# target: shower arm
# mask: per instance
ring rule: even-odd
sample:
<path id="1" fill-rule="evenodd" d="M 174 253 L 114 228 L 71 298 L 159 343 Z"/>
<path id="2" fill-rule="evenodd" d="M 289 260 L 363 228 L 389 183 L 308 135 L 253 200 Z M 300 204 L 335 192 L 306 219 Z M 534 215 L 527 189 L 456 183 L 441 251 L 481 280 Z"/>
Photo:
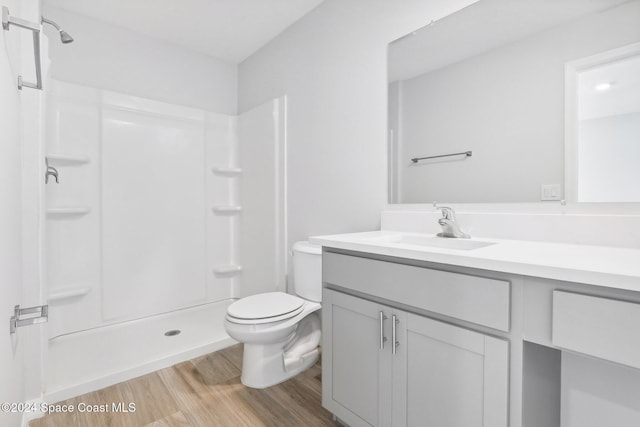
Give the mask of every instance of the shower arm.
<path id="1" fill-rule="evenodd" d="M 9 31 L 11 25 L 30 30 L 33 34 L 34 55 L 36 76 L 36 83 L 24 81 L 21 75 L 18 76 L 18 89 L 25 87 L 42 90 L 42 78 L 40 52 L 40 39 L 39 35 L 41 30 L 40 23 L 35 23 L 10 16 L 8 8 L 4 5 L 2 8 L 2 26 L 5 31 Z"/>
<path id="2" fill-rule="evenodd" d="M 43 17 L 42 18 L 42 22 L 45 23 L 46 23 L 54 27 L 58 32 L 62 31 L 62 29 L 56 22 Z"/>

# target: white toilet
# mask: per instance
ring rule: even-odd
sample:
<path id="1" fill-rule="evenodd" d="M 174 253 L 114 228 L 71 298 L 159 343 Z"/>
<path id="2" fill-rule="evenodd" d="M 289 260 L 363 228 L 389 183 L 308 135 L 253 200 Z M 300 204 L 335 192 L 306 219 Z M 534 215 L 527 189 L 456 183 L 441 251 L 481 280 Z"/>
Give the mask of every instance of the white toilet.
<path id="1" fill-rule="evenodd" d="M 241 382 L 247 386 L 254 388 L 265 388 L 282 382 L 311 367 L 318 360 L 321 335 L 321 326 L 319 313 L 322 294 L 321 271 L 321 247 L 305 242 L 296 242 L 293 247 L 293 262 L 296 296 L 282 292 L 271 292 L 254 295 L 240 299 L 229 306 L 224 324 L 227 332 L 231 337 L 244 344 L 244 350 Z"/>

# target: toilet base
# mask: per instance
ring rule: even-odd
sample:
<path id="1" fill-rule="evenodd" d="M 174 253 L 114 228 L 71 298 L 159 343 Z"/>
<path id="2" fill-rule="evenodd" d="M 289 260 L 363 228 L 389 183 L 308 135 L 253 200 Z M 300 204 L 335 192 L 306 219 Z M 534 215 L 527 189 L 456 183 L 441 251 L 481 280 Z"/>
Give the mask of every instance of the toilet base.
<path id="1" fill-rule="evenodd" d="M 314 365 L 319 358 L 319 351 L 311 352 L 308 357 L 304 357 L 304 362 L 300 364 L 295 368 L 290 370 L 285 370 L 283 359 L 282 343 L 278 344 L 268 345 L 244 344 L 243 362 L 241 380 L 242 384 L 252 388 L 261 389 L 273 386 L 285 381 L 304 371 Z"/>
<path id="2" fill-rule="evenodd" d="M 283 342 L 271 344 L 258 344 L 244 343 L 244 349 L 241 382 L 248 387 L 261 389 L 275 385 L 287 380 L 313 366 L 319 358 L 319 346 L 321 333 L 319 317 L 317 313 L 312 313 L 301 321 L 294 332 Z"/>

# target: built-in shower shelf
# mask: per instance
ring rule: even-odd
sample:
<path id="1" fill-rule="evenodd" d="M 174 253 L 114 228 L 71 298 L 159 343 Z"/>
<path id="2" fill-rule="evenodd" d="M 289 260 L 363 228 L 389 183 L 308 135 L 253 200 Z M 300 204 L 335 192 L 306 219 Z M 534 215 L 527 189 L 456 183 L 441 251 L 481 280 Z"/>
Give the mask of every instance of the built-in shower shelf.
<path id="1" fill-rule="evenodd" d="M 91 208 L 86 206 L 71 206 L 67 207 L 62 207 L 48 208 L 46 211 L 47 215 L 51 217 L 78 216 L 83 216 L 88 214 L 91 212 Z"/>
<path id="2" fill-rule="evenodd" d="M 230 205 L 228 206 L 214 206 L 212 209 L 213 212 L 217 214 L 236 214 L 242 212 L 242 207 L 240 206 Z"/>
<path id="3" fill-rule="evenodd" d="M 235 275 L 240 273 L 243 269 L 243 267 L 239 265 L 230 265 L 226 266 L 221 266 L 213 269 L 214 274 L 217 275 Z"/>
<path id="4" fill-rule="evenodd" d="M 213 173 L 217 175 L 228 176 L 237 176 L 243 173 L 241 168 L 233 167 L 214 167 L 211 169 Z"/>
<path id="5" fill-rule="evenodd" d="M 87 286 L 74 286 L 50 292 L 48 298 L 49 302 L 53 302 L 79 297 L 85 296 L 91 291 L 91 287 Z"/>
<path id="6" fill-rule="evenodd" d="M 69 166 L 86 164 L 91 161 L 90 157 L 86 156 L 80 156 L 61 154 L 49 154 L 45 157 L 47 157 L 49 164 L 55 166 Z"/>

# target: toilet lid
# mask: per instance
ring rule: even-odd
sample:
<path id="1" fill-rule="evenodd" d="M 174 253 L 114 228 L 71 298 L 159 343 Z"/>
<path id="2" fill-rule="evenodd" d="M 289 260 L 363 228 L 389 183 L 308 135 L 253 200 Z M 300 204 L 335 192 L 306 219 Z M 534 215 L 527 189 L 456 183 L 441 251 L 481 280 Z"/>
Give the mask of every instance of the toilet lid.
<path id="1" fill-rule="evenodd" d="M 304 302 L 301 298 L 282 292 L 269 292 L 250 296 L 241 299 L 233 303 L 228 307 L 227 312 L 230 316 L 240 319 L 263 319 L 284 316 L 288 314 L 295 315 L 301 309 Z"/>

